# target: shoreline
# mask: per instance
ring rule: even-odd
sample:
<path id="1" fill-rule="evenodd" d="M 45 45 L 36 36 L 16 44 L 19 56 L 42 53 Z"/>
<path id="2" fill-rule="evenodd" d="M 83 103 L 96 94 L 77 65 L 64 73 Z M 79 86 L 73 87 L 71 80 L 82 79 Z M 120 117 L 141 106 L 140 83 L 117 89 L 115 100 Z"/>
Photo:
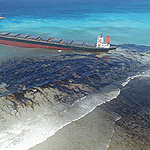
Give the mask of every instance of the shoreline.
<path id="1" fill-rule="evenodd" d="M 114 121 L 115 119 L 111 114 L 104 111 L 98 106 L 91 112 L 82 118 L 67 125 L 63 127 L 63 128 L 56 132 L 56 134 L 50 137 L 45 141 L 29 149 L 30 150 L 59 150 L 57 149 L 66 150 L 75 150 L 80 149 L 85 150 L 83 149 L 90 150 L 107 150 L 114 128 Z M 101 147 L 103 149 L 98 149 Z"/>
<path id="2" fill-rule="evenodd" d="M 150 136 L 150 132 L 148 116 L 148 110 L 147 105 L 149 105 L 149 101 L 147 99 L 150 95 L 149 93 L 150 85 L 149 81 L 150 77 L 137 77 L 129 82 L 122 90 L 119 96 L 111 101 L 101 105 L 97 107 L 91 112 L 82 118 L 69 124 L 63 128 L 58 131 L 55 135 L 50 137 L 45 141 L 29 149 L 30 150 L 60 150 L 58 149 L 65 150 L 124 150 L 148 150 L 150 146 L 150 141 L 149 143 Z M 117 113 L 121 117 L 118 121 L 118 116 L 113 114 Z M 138 104 L 141 107 L 137 107 Z M 142 94 L 139 92 L 141 90 Z M 131 92 L 133 96 L 132 98 Z"/>

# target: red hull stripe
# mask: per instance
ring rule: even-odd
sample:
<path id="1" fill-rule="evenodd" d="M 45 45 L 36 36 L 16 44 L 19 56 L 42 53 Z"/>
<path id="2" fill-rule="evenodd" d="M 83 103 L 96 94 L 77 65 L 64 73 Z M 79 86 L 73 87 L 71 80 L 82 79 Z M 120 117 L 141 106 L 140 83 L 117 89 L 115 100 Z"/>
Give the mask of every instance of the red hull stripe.
<path id="1" fill-rule="evenodd" d="M 59 50 L 72 50 L 69 48 L 57 47 L 53 46 L 49 46 L 37 44 L 28 43 L 22 42 L 13 41 L 5 40 L 0 40 L 0 44 L 6 45 L 19 47 L 30 48 L 45 48 Z"/>

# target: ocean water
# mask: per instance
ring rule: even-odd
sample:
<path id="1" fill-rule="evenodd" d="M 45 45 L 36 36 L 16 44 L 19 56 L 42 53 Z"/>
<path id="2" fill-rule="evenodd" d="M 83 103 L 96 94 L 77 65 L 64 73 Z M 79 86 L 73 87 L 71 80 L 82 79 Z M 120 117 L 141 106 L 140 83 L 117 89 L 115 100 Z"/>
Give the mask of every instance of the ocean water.
<path id="1" fill-rule="evenodd" d="M 8 4 L 12 2 L 3 2 L 0 7 L 0 15 L 8 18 L 0 21 L 0 31 L 8 31 L 12 32 L 33 34 L 37 35 L 46 36 L 58 37 L 66 39 L 81 40 L 91 42 L 96 42 L 97 35 L 101 32 L 111 35 L 112 39 L 112 43 L 117 44 L 123 44 L 125 43 L 146 45 L 150 45 L 149 35 L 150 33 L 149 27 L 150 19 L 150 13 L 149 11 L 150 5 L 149 1 L 142 1 L 128 0 L 124 2 L 118 0 L 114 2 L 109 0 L 91 1 L 84 1 L 80 2 L 76 1 L 64 1 L 58 0 L 54 3 L 55 2 L 49 2 L 45 0 L 44 2 L 37 1 L 35 4 L 35 1 L 29 3 L 28 1 L 16 2 L 15 1 L 10 5 Z"/>
<path id="2" fill-rule="evenodd" d="M 4 46 L 0 46 L 0 130 L 0 150 L 26 150 L 44 141 L 58 132 L 65 126 L 80 119 L 94 110 L 98 106 L 110 101 L 118 96 L 123 87 L 136 77 L 149 76 L 150 57 L 149 53 L 150 47 L 150 42 L 149 38 L 150 32 L 149 28 L 150 6 L 150 2 L 137 0 L 127 0 L 126 2 L 105 0 L 97 1 L 98 0 L 79 1 L 71 0 L 50 2 L 46 0 L 42 1 L 17 0 L 10 2 L 0 0 L 0 15 L 7 18 L 0 21 L 0 31 L 5 31 L 46 36 L 60 37 L 65 39 L 82 40 L 94 43 L 99 32 L 103 32 L 111 35 L 113 44 L 121 44 L 116 50 L 108 53 L 92 53 L 60 52 L 41 49 L 29 49 Z M 115 120 L 110 120 L 106 130 L 106 137 L 101 137 L 104 142 L 100 145 L 103 150 L 108 148 L 112 135 L 114 122 L 118 117 L 114 116 Z M 102 113 L 102 121 L 107 124 L 107 120 Z M 91 148 L 85 147 L 80 143 L 83 150 Z M 95 148 L 97 146 L 92 143 Z M 73 150 L 77 147 L 72 147 Z M 102 136 L 103 133 L 98 135 Z"/>

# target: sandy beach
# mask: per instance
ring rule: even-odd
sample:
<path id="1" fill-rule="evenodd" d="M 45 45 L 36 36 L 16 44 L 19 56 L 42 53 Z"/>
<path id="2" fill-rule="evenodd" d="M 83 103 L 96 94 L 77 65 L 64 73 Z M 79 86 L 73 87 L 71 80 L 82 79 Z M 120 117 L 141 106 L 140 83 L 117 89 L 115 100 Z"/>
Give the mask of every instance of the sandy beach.
<path id="1" fill-rule="evenodd" d="M 53 136 L 48 138 L 46 141 L 30 149 L 31 150 L 90 150 L 149 150 L 150 145 L 149 141 L 150 137 L 149 136 L 150 134 L 148 114 L 150 114 L 146 110 L 146 106 L 149 105 L 149 101 L 146 99 L 149 98 L 149 90 L 150 86 L 149 82 L 149 78 L 140 78 L 136 78 L 129 83 L 121 92 L 117 99 L 114 99 L 110 102 L 103 104 L 87 115 L 80 119 L 76 121 L 71 123 L 60 130 Z M 117 111 L 119 115 L 120 113 L 121 119 L 116 114 L 112 113 Z M 131 98 L 131 93 L 135 96 Z M 137 104 L 141 104 L 138 109 Z M 130 104 L 131 100 L 135 103 Z M 146 95 L 140 93 L 147 93 Z M 127 106 L 124 105 L 126 102 Z"/>
<path id="2" fill-rule="evenodd" d="M 29 150 L 149 150 L 150 145 L 146 144 L 132 136 L 128 133 L 123 128 L 118 126 L 114 124 L 115 117 L 109 113 L 108 113 L 104 111 L 99 107 L 97 107 L 94 111 L 79 120 L 76 121 L 66 126 L 57 132 L 54 136 L 50 137 L 45 141 L 43 143 L 39 144 Z"/>
<path id="3" fill-rule="evenodd" d="M 30 149 L 31 150 L 106 150 L 108 147 L 114 128 L 114 119 L 112 115 L 100 109 L 98 106 L 95 110 L 79 120 L 76 121 L 66 126 L 57 132 L 54 136 L 50 137 L 44 142 Z"/>

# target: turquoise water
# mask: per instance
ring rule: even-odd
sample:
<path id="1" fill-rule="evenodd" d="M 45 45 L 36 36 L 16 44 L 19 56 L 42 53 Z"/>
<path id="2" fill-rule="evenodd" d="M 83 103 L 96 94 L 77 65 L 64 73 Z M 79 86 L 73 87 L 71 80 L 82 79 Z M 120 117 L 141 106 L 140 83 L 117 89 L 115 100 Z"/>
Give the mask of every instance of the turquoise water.
<path id="1" fill-rule="evenodd" d="M 103 32 L 106 34 L 110 34 L 112 38 L 112 43 L 117 44 L 122 44 L 126 43 L 135 44 L 150 45 L 150 37 L 149 39 L 150 31 L 150 26 L 149 28 L 150 20 L 150 10 L 149 12 L 150 3 L 145 1 L 136 1 L 132 0 L 127 2 L 112 2 L 108 6 L 108 2 L 105 5 L 104 0 L 98 2 L 96 1 L 84 3 L 76 3 L 71 5 L 71 2 L 65 7 L 62 2 L 61 5 L 52 4 L 48 3 L 50 5 L 39 7 L 33 6 L 21 8 L 20 7 L 8 9 L 2 9 L 0 15 L 8 18 L 5 20 L 1 20 L 0 25 L 0 31 L 7 31 L 21 33 L 36 34 L 34 35 L 48 36 L 61 37 L 59 38 L 78 40 L 82 40 L 90 42 L 96 42 L 96 37 L 98 33 Z M 103 5 L 100 3 L 103 2 Z"/>

